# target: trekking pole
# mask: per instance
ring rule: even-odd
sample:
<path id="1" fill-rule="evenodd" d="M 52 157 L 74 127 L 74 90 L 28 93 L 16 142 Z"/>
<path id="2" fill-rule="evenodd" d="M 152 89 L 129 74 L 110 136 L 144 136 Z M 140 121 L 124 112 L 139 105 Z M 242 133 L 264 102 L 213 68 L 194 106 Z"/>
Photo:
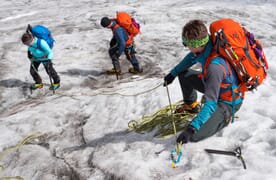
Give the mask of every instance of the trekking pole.
<path id="1" fill-rule="evenodd" d="M 26 33 L 32 34 L 31 33 L 32 27 L 29 23 L 26 29 Z"/>
<path id="2" fill-rule="evenodd" d="M 48 71 L 47 75 L 48 74 L 50 81 L 50 85 L 52 88 L 53 94 L 55 94 L 55 90 L 53 85 L 52 78 L 50 74 L 51 74 L 50 71 L 50 67 L 49 69 L 50 66 L 48 61 L 47 68 L 46 70 L 46 66 L 44 66 L 46 71 L 47 73 Z M 47 69 L 48 69 L 48 70 L 47 71 Z"/>
<path id="3" fill-rule="evenodd" d="M 181 146 L 182 148 L 182 143 L 177 143 L 175 149 L 171 151 L 171 157 L 172 161 L 173 161 L 171 165 L 172 165 L 173 168 L 177 167 L 174 165 L 178 163 L 179 163 L 180 159 L 182 155 Z M 177 140 L 176 127 L 173 115 L 173 112 L 171 100 L 168 86 L 167 82 L 165 82 L 165 84 L 167 92 L 168 99 L 170 107 L 172 120 L 173 129 L 175 137 L 176 141 Z"/>
<path id="4" fill-rule="evenodd" d="M 217 154 L 225 155 L 234 156 L 238 158 L 240 161 L 241 159 L 242 165 L 243 163 L 243 168 L 246 169 L 246 165 L 244 160 L 242 156 L 241 149 L 242 148 L 238 147 L 233 151 L 226 151 L 218 150 L 210 149 L 206 149 L 204 150 L 208 153 Z"/>
<path id="5" fill-rule="evenodd" d="M 38 72 L 38 71 L 35 67 L 32 60 L 30 59 L 29 58 L 31 65 L 31 66 L 35 72 L 36 72 L 40 79 L 41 79 L 41 77 Z M 33 90 L 31 86 L 30 89 L 32 95 Z"/>
<path id="6" fill-rule="evenodd" d="M 53 84 L 51 76 L 48 74 L 50 81 L 51 86 L 52 88 L 53 94 L 55 94 L 55 90 Z"/>
<path id="7" fill-rule="evenodd" d="M 114 71 L 115 69 L 116 79 L 119 80 L 119 76 L 117 70 L 117 69 L 114 63 L 113 62 Z"/>

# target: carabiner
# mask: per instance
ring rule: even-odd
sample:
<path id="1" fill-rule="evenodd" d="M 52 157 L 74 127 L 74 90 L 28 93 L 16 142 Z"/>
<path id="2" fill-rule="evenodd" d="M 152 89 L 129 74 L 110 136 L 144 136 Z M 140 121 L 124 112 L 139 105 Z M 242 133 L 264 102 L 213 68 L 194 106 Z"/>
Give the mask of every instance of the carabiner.
<path id="1" fill-rule="evenodd" d="M 173 168 L 176 168 L 176 164 L 179 163 L 182 156 L 182 151 L 181 151 L 177 154 L 176 150 L 175 149 L 171 151 L 171 154 L 172 164 L 171 164 Z"/>

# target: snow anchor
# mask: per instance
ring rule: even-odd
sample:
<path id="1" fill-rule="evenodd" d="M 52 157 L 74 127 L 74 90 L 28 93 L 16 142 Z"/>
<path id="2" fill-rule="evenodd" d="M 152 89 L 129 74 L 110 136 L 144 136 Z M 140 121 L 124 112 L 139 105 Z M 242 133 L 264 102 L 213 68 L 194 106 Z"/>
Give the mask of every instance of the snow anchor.
<path id="1" fill-rule="evenodd" d="M 233 151 L 225 151 L 219 150 L 209 149 L 205 149 L 205 150 L 207 153 L 218 154 L 233 156 L 237 157 L 240 161 L 241 159 L 242 164 L 244 169 L 246 169 L 246 165 L 244 160 L 242 156 L 241 149 L 242 148 L 238 147 Z"/>

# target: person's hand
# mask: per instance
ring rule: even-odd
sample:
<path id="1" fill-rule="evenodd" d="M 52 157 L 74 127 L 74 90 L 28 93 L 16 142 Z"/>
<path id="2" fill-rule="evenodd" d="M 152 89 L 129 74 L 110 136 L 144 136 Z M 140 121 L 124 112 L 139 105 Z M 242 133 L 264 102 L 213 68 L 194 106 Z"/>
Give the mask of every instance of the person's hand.
<path id="1" fill-rule="evenodd" d="M 195 129 L 189 126 L 188 128 L 179 135 L 177 139 L 177 143 L 185 144 L 186 143 L 190 141 L 191 136 L 195 133 Z"/>
<path id="2" fill-rule="evenodd" d="M 175 77 L 170 73 L 168 74 L 164 77 L 164 82 L 163 86 L 166 86 L 170 84 L 174 81 Z"/>

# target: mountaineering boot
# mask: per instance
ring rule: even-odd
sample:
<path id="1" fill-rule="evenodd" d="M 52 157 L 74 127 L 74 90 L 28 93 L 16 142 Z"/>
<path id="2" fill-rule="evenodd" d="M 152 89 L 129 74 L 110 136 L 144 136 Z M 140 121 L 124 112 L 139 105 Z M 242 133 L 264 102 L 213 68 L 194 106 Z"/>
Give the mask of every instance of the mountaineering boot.
<path id="1" fill-rule="evenodd" d="M 48 89 L 52 90 L 56 90 L 60 87 L 60 83 L 55 83 L 57 84 L 52 84 L 52 86 Z"/>
<path id="2" fill-rule="evenodd" d="M 143 71 L 143 69 L 141 68 L 138 70 L 132 67 L 133 68 L 129 68 L 129 73 L 138 74 L 138 73 L 142 73 Z"/>
<path id="3" fill-rule="evenodd" d="M 43 84 L 41 83 L 35 83 L 31 85 L 31 88 L 32 90 L 39 89 L 43 88 Z"/>
<path id="4" fill-rule="evenodd" d="M 109 75 L 116 74 L 121 74 L 121 70 L 120 69 L 116 69 L 112 68 L 113 69 L 107 70 L 107 74 L 111 74 Z"/>
<path id="5" fill-rule="evenodd" d="M 199 102 L 196 101 L 190 104 L 184 103 L 178 106 L 176 109 L 175 113 L 183 113 L 185 111 L 192 113 L 198 113 L 200 110 L 200 106 Z"/>

